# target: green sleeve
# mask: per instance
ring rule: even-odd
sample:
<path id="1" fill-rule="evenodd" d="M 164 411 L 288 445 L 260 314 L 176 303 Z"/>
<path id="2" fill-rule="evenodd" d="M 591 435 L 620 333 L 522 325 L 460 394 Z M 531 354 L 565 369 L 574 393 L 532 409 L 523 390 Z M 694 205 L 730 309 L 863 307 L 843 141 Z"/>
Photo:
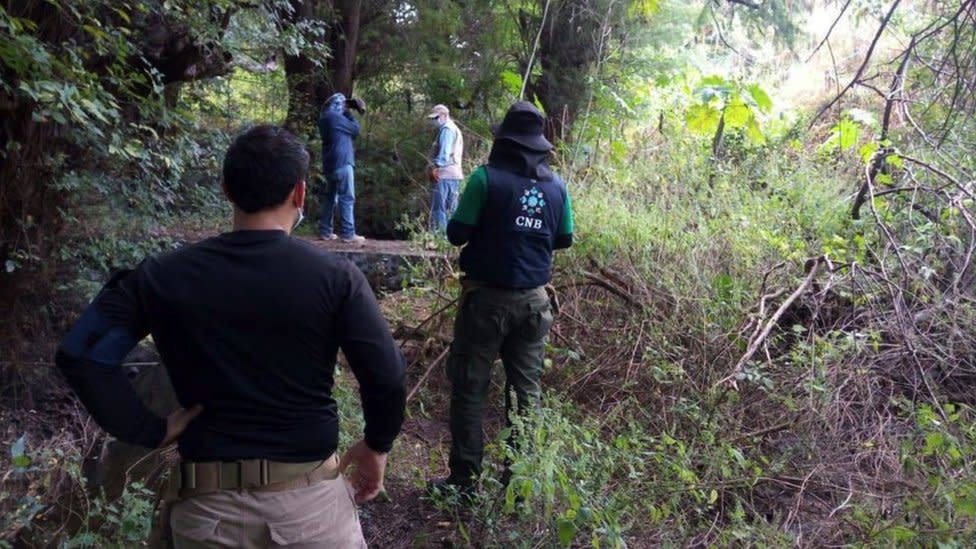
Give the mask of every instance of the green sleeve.
<path id="1" fill-rule="evenodd" d="M 570 195 L 567 188 L 564 212 L 560 226 L 557 235 L 569 235 L 573 234 L 574 228 L 574 223 L 572 205 Z"/>
<path id="2" fill-rule="evenodd" d="M 487 192 L 487 179 L 485 167 L 481 166 L 471 173 L 460 197 L 458 206 L 451 218 L 451 221 L 455 221 L 466 225 L 473 226 L 477 224 L 481 211 L 485 203 Z"/>

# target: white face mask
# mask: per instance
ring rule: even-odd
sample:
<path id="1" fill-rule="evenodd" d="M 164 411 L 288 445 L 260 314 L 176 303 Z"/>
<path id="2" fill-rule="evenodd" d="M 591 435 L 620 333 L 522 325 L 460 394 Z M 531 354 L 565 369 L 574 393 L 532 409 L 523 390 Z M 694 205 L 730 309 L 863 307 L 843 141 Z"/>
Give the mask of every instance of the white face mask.
<path id="1" fill-rule="evenodd" d="M 299 207 L 297 211 L 296 219 L 292 227 L 291 232 L 295 231 L 299 225 L 300 225 L 304 218 L 303 208 Z"/>
<path id="2" fill-rule="evenodd" d="M 431 120 L 431 125 L 436 128 L 440 127 L 442 124 L 440 116 L 429 119 Z"/>

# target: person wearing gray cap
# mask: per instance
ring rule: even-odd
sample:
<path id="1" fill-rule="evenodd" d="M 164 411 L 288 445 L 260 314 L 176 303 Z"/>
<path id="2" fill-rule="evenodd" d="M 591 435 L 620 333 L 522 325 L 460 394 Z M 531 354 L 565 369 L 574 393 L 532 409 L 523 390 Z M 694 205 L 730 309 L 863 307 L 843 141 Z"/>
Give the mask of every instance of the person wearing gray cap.
<path id="1" fill-rule="evenodd" d="M 431 228 L 436 232 L 443 232 L 446 228 L 448 219 L 453 213 L 457 206 L 460 184 L 463 177 L 462 160 L 464 144 L 461 131 L 451 118 L 448 107 L 442 104 L 436 104 L 428 116 L 437 129 L 436 137 L 429 154 L 431 179 L 434 185 L 431 204 Z"/>

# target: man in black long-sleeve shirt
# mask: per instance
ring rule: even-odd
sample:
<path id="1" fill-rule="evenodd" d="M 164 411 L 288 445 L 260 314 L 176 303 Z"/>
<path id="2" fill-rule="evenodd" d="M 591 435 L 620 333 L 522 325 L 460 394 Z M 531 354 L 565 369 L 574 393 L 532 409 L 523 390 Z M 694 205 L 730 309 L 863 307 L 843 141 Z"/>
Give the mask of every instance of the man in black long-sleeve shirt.
<path id="1" fill-rule="evenodd" d="M 381 491 L 386 457 L 402 424 L 404 407 L 403 360 L 365 278 L 353 264 L 289 235 L 302 216 L 308 155 L 302 142 L 283 129 L 260 125 L 237 138 L 228 151 L 223 166 L 224 190 L 234 206 L 234 230 L 166 255 L 145 260 L 136 270 L 113 277 L 65 338 L 55 360 L 99 425 L 121 440 L 154 448 L 178 441 L 181 460 L 180 500 L 172 509 L 172 526 L 176 547 L 200 547 L 223 543 L 238 547 L 262 547 L 302 542 L 308 547 L 364 547 L 353 501 L 340 471 L 354 464 L 351 480 L 357 504 L 373 498 Z M 130 349 L 147 334 L 151 334 L 169 371 L 181 408 L 164 420 L 152 414 L 136 396 L 119 366 Z M 337 352 L 341 347 L 358 381 L 366 425 L 363 438 L 337 460 L 338 418 L 331 393 Z"/>

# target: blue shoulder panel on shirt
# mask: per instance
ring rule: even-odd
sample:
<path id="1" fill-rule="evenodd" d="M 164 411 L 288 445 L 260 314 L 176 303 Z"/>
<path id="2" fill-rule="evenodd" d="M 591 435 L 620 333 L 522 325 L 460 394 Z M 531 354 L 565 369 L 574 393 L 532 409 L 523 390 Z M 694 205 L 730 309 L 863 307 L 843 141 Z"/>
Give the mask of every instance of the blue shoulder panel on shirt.
<path id="1" fill-rule="evenodd" d="M 138 342 L 135 336 L 127 327 L 110 322 L 98 309 L 97 298 L 84 312 L 61 342 L 60 350 L 67 355 L 79 359 L 84 359 L 93 363 L 111 367 L 118 366 L 129 352 Z"/>
<path id="2" fill-rule="evenodd" d="M 99 309 L 100 301 L 115 288 L 120 280 L 132 271 L 122 271 L 113 276 L 75 323 L 61 342 L 60 351 L 71 357 L 78 359 L 85 359 L 98 364 L 108 366 L 118 366 L 128 353 L 138 342 L 133 330 L 121 323 L 109 319 Z"/>

